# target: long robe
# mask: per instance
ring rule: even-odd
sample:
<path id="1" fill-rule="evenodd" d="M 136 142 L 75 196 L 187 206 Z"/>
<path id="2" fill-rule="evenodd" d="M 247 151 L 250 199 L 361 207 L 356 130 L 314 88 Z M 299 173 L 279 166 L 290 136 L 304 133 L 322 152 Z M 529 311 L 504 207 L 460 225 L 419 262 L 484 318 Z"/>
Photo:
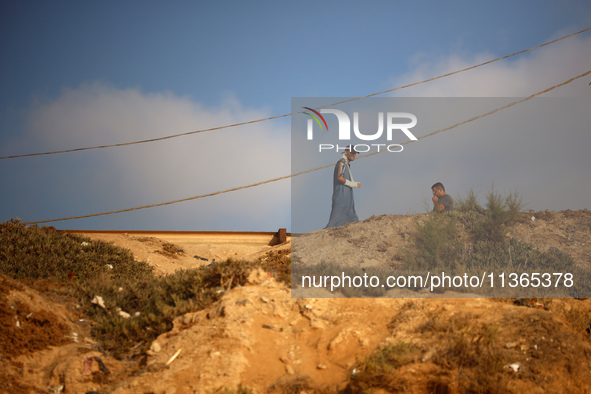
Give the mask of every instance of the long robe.
<path id="1" fill-rule="evenodd" d="M 355 210 L 353 194 L 353 188 L 350 187 L 343 184 L 338 181 L 339 171 L 339 163 L 343 163 L 341 174 L 348 180 L 354 181 L 352 177 L 350 168 L 344 155 L 336 164 L 335 166 L 333 178 L 333 184 L 332 207 L 329 221 L 325 228 L 338 227 L 350 222 L 358 222 L 359 220 Z"/>

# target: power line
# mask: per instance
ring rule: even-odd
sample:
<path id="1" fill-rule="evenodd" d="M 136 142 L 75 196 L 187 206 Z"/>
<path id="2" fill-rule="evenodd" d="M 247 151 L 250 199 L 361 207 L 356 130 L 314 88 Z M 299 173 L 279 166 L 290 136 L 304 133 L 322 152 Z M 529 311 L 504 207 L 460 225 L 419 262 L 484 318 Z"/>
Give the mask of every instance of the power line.
<path id="1" fill-rule="evenodd" d="M 305 111 L 300 111 L 261 119 L 198 130 L 150 139 L 114 144 L 77 148 L 64 150 L 5 156 L 0 157 L 0 160 L 7 159 L 65 153 L 105 148 L 125 146 L 159 141 L 211 131 L 257 123 L 270 120 L 291 116 Z M 379 95 L 414 86 L 470 70 L 505 59 L 558 42 L 562 40 L 582 33 L 591 30 L 591 27 L 579 31 L 545 43 L 540 45 L 523 50 L 475 65 L 462 69 L 417 82 L 367 95 L 353 98 L 328 105 L 332 106 L 348 102 Z"/>
<path id="2" fill-rule="evenodd" d="M 142 209 L 167 205 L 213 196 L 249 188 L 286 179 L 322 169 L 334 166 L 334 162 L 327 165 L 280 177 L 248 185 L 202 195 L 190 197 L 172 201 L 113 211 L 85 215 L 38 221 L 25 222 L 22 224 L 35 224 L 76 219 L 105 215 L 110 214 L 127 212 Z M 541 91 L 519 100 L 472 118 L 445 128 L 440 129 L 420 137 L 416 140 L 421 140 L 442 132 L 450 130 L 459 126 L 493 114 L 502 110 L 508 108 L 526 101 L 572 82 L 587 75 L 591 74 L 591 70 L 572 78 L 564 82 Z M 386 149 L 357 157 L 359 159 L 371 156 L 382 152 Z M 405 145 L 414 141 L 408 141 L 399 145 Z"/>

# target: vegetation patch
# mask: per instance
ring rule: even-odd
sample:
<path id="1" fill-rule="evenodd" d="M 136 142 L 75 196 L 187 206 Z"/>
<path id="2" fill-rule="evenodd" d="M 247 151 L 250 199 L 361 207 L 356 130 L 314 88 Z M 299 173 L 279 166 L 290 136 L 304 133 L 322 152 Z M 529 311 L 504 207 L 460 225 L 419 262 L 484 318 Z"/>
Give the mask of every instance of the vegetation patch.
<path id="1" fill-rule="evenodd" d="M 0 274 L 25 281 L 33 280 L 46 283 L 63 283 L 67 287 L 53 286 L 45 290 L 66 293 L 80 304 L 84 312 L 95 322 L 92 334 L 101 344 L 102 348 L 120 359 L 142 356 L 155 338 L 171 329 L 173 320 L 177 317 L 191 311 L 201 310 L 219 299 L 224 292 L 236 286 L 245 284 L 248 276 L 253 269 L 260 268 L 290 285 L 291 264 L 286 252 L 279 252 L 257 262 L 249 262 L 230 260 L 197 269 L 180 270 L 168 276 L 156 277 L 151 267 L 145 262 L 136 261 L 131 252 L 108 243 L 73 234 L 65 234 L 34 226 L 26 226 L 15 220 L 0 224 Z"/>
<path id="2" fill-rule="evenodd" d="M 416 274 L 424 276 L 427 271 L 446 274 L 482 278 L 483 274 L 493 274 L 494 278 L 484 277 L 490 282 L 493 278 L 496 287 L 485 286 L 481 289 L 476 289 L 478 294 L 491 297 L 574 297 L 591 292 L 591 273 L 574 264 L 573 257 L 555 247 L 543 252 L 531 244 L 507 237 L 507 233 L 515 224 L 526 220 L 527 216 L 522 210 L 523 204 L 518 192 L 512 192 L 504 196 L 497 192 L 493 185 L 486 197 L 486 203 L 484 207 L 477 201 L 475 193 L 471 190 L 464 198 L 460 197 L 456 198 L 456 210 L 446 214 L 430 213 L 425 217 L 418 218 L 414 231 L 410 234 L 412 246 L 404 252 L 405 274 Z M 474 292 L 474 289 L 447 285 L 440 287 L 437 291 Z M 554 273 L 571 274 L 560 279 Z M 569 278 L 576 279 L 576 283 L 570 281 L 564 282 Z M 530 273 L 538 273 L 538 278 L 532 277 Z"/>

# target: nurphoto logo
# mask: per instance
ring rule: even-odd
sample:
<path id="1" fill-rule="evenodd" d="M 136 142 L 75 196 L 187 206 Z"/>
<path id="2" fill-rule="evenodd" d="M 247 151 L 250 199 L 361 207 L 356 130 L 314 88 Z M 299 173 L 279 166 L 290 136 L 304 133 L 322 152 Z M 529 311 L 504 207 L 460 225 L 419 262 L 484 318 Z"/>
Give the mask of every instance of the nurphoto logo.
<path id="1" fill-rule="evenodd" d="M 370 151 L 374 148 L 378 150 L 386 149 L 390 152 L 401 152 L 404 148 L 399 144 L 390 144 L 395 133 L 402 132 L 409 140 L 414 141 L 418 140 L 410 131 L 417 123 L 417 117 L 411 113 L 403 112 L 387 112 L 384 117 L 384 112 L 377 112 L 377 131 L 373 132 L 363 131 L 360 130 L 360 119 L 359 112 L 353 112 L 353 123 L 348 114 L 340 110 L 323 108 L 318 111 L 309 107 L 302 107 L 310 112 L 303 113 L 311 118 L 307 120 L 307 140 L 314 140 L 314 123 L 317 124 L 321 131 L 329 132 L 328 124 L 323 114 L 331 114 L 335 116 L 338 123 L 338 141 L 344 141 L 342 148 L 338 145 L 324 143 L 319 145 L 319 152 L 325 151 L 342 150 L 349 144 L 352 135 L 351 128 L 356 138 L 363 141 L 374 141 L 384 140 L 383 134 L 385 130 L 385 140 L 389 143 L 356 144 L 355 149 L 359 152 L 365 153 Z"/>

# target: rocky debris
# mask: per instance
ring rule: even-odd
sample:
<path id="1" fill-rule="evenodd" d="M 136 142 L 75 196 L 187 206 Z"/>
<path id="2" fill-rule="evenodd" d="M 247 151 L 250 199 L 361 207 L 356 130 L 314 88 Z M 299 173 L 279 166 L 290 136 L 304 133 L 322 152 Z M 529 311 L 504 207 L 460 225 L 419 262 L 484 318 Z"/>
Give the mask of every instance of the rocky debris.
<path id="1" fill-rule="evenodd" d="M 28 310 L 31 315 L 16 331 L 4 327 L 0 333 L 0 392 L 22 392 L 85 393 L 91 391 L 103 392 L 103 388 L 112 384 L 127 369 L 123 363 L 105 355 L 97 350 L 97 344 L 91 337 L 89 323 L 80 317 L 78 308 L 70 303 L 61 304 L 46 298 L 34 290 L 4 277 L 4 281 L 0 280 L 0 317 L 23 310 Z M 8 341 L 11 345 L 10 350 L 1 345 Z M 6 284 L 10 284 L 13 289 L 7 292 Z M 0 319 L 0 324 L 4 324 L 4 319 Z"/>
<path id="2" fill-rule="evenodd" d="M 275 382 L 285 375 L 309 375 L 313 380 L 337 385 L 344 379 L 360 354 L 368 354 L 387 333 L 387 306 L 379 302 L 370 310 L 363 308 L 355 309 L 360 300 L 342 300 L 342 308 L 336 308 L 330 300 L 292 299 L 288 288 L 260 269 L 250 275 L 247 285 L 227 291 L 219 302 L 206 311 L 190 313 L 176 319 L 172 330 L 158 338 L 151 346 L 147 366 L 155 373 L 128 381 L 116 392 L 125 393 L 135 391 L 150 390 L 155 379 L 171 389 L 213 391 L 224 387 L 234 388 L 246 381 L 256 382 L 255 387 L 263 392 L 266 384 Z M 361 319 L 350 319 L 352 315 L 368 313 L 372 315 L 378 311 L 382 313 L 383 319 L 374 319 L 375 323 L 368 324 L 369 315 Z M 180 349 L 184 350 L 176 359 L 173 370 L 165 368 L 167 360 Z M 390 304 L 398 304 L 397 300 L 389 300 Z M 265 367 L 261 368 L 261 360 L 265 360 Z"/>

